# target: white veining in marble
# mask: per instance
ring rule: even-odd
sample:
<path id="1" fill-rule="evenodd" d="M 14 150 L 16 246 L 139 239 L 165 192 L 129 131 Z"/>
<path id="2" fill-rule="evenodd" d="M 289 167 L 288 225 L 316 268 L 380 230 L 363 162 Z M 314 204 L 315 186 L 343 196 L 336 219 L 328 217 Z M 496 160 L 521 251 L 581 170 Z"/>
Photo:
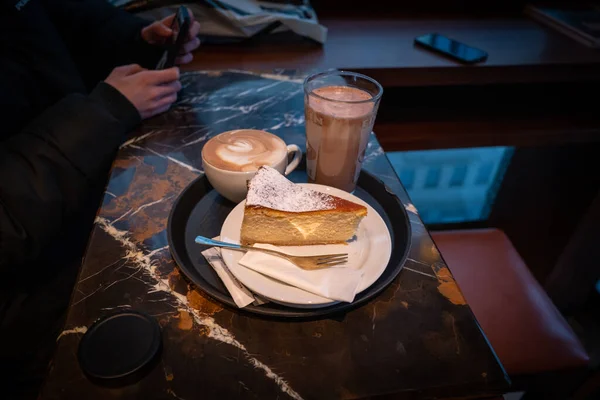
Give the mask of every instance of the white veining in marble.
<path id="1" fill-rule="evenodd" d="M 227 72 L 230 73 L 235 73 L 255 76 L 273 80 L 292 82 L 302 84 L 305 80 L 301 78 L 296 78 L 281 74 L 263 73 L 245 70 L 238 70 L 228 69 Z M 201 74 L 210 75 L 215 73 L 215 71 L 194 71 L 189 74 Z"/>
<path id="2" fill-rule="evenodd" d="M 299 94 L 303 93 L 304 91 L 303 87 L 301 86 L 300 88 L 294 91 L 290 91 L 282 100 L 282 102 L 284 102 L 291 99 Z"/>
<path id="3" fill-rule="evenodd" d="M 112 223 L 115 223 L 119 221 L 124 218 L 130 214 L 131 214 L 132 210 L 131 208 L 124 213 L 118 217 L 113 220 Z"/>
<path id="4" fill-rule="evenodd" d="M 418 212 L 415 206 L 411 203 L 407 203 L 405 206 L 405 209 L 410 212 L 418 215 Z"/>
<path id="5" fill-rule="evenodd" d="M 155 155 L 169 160 L 193 172 L 200 174 L 204 173 L 203 172 L 192 166 L 181 161 L 170 156 L 161 154 L 149 148 L 146 148 L 135 145 L 131 145 L 131 147 L 140 150 L 147 151 Z"/>
<path id="6" fill-rule="evenodd" d="M 292 113 L 283 113 L 283 121 L 279 122 L 271 127 L 266 129 L 268 131 L 272 131 L 277 130 L 283 127 L 301 126 L 305 123 L 305 119 L 304 115 L 299 115 L 297 116 Z"/>
<path id="7" fill-rule="evenodd" d="M 367 149 L 365 158 L 363 162 L 367 162 L 372 160 L 376 158 L 381 155 L 385 154 L 383 149 L 379 146 L 373 151 L 372 149 L 373 145 L 373 142 L 369 141 L 368 146 L 367 144 Z"/>
<path id="8" fill-rule="evenodd" d="M 86 281 L 91 278 L 100 274 L 109 268 L 120 262 L 124 262 L 123 261 L 122 259 L 119 259 L 114 262 L 104 267 L 100 270 L 90 275 L 80 279 L 78 283 L 81 283 Z"/>
<path id="9" fill-rule="evenodd" d="M 100 310 L 105 311 L 120 310 L 126 308 L 131 308 L 132 306 L 128 304 L 123 304 L 125 305 L 120 305 L 113 307 L 108 307 L 100 308 Z"/>
<path id="10" fill-rule="evenodd" d="M 143 205 L 134 210 L 130 215 L 131 217 L 144 209 L 145 209 L 154 205 L 161 203 L 170 199 L 174 197 L 174 195 L 170 195 L 172 196 L 167 196 L 159 199 L 157 200 Z M 115 222 L 114 220 L 113 223 Z"/>
<path id="11" fill-rule="evenodd" d="M 272 88 L 285 82 L 287 82 L 283 80 L 276 80 L 275 82 L 268 84 L 259 88 L 254 91 L 256 92 L 261 92 L 268 89 Z"/>
<path id="12" fill-rule="evenodd" d="M 422 275 L 429 277 L 430 277 L 437 280 L 437 278 L 432 274 L 428 274 L 421 271 L 404 266 L 403 269 L 406 270 Z"/>
<path id="13" fill-rule="evenodd" d="M 57 338 L 56 341 L 58 341 L 61 337 L 72 334 L 84 334 L 88 331 L 86 326 L 81 326 L 79 327 L 75 327 L 71 329 L 65 330 L 62 331 Z"/>
<path id="14" fill-rule="evenodd" d="M 155 249 L 149 252 L 148 255 L 149 257 L 153 257 L 156 254 L 166 250 L 169 249 L 169 246 L 167 245 L 160 248 L 156 249 Z"/>
<path id="15" fill-rule="evenodd" d="M 139 142 L 159 132 L 159 130 L 150 130 L 150 131 L 144 134 L 137 136 L 134 137 L 124 142 L 120 147 L 120 149 L 124 148 L 134 143 Z"/>
<path id="16" fill-rule="evenodd" d="M 413 262 L 413 263 L 421 265 L 430 269 L 431 267 L 431 265 L 427 263 L 416 260 L 412 258 L 407 258 L 407 262 Z"/>
<path id="17" fill-rule="evenodd" d="M 194 96 L 186 96 L 186 97 L 182 99 L 177 101 L 176 105 L 194 104 L 198 104 L 203 102 L 207 100 L 209 97 L 208 93 L 204 93 Z M 184 85 L 185 88 L 189 85 Z"/>
<path id="18" fill-rule="evenodd" d="M 286 381 L 265 364 L 250 354 L 244 345 L 237 340 L 231 332 L 217 323 L 211 316 L 204 314 L 190 306 L 185 296 L 171 289 L 166 278 L 161 277 L 157 272 L 155 263 L 150 254 L 155 255 L 152 251 L 146 254 L 130 239 L 127 231 L 116 229 L 106 218 L 96 217 L 96 224 L 109 235 L 120 243 L 126 251 L 126 258 L 136 265 L 135 269 L 141 272 L 156 283 L 151 283 L 141 280 L 151 288 L 148 293 L 164 292 L 173 297 L 178 305 L 178 309 L 185 311 L 192 315 L 196 323 L 209 328 L 208 337 L 235 347 L 240 350 L 251 365 L 260 370 L 270 379 L 271 379 L 279 386 L 280 390 L 296 400 L 302 400 L 301 396 L 291 388 Z M 89 297 L 98 290 L 76 302 L 74 306 Z M 115 281 L 110 286 L 119 282 Z M 70 333 L 68 330 L 62 333 Z"/>
<path id="19" fill-rule="evenodd" d="M 182 148 L 194 145 L 197 143 L 204 142 L 208 140 L 212 133 L 210 130 L 203 135 L 202 135 L 192 140 L 187 142 L 179 147 L 175 149 L 177 151 L 182 149 Z"/>

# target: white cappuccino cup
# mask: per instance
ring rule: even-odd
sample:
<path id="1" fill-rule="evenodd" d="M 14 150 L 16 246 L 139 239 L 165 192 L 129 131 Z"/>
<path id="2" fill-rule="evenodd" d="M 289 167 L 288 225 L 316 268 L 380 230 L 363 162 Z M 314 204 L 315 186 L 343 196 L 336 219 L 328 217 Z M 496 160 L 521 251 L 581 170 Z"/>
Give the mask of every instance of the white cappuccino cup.
<path id="1" fill-rule="evenodd" d="M 300 163 L 302 156 L 302 150 L 296 145 L 287 145 L 282 139 L 277 136 L 265 131 L 250 129 L 240 129 L 222 133 L 210 139 L 204 146 L 202 150 L 202 159 L 204 171 L 213 188 L 221 195 L 233 202 L 238 203 L 246 198 L 248 181 L 252 179 L 260 166 L 267 165 L 286 175 L 292 172 Z"/>

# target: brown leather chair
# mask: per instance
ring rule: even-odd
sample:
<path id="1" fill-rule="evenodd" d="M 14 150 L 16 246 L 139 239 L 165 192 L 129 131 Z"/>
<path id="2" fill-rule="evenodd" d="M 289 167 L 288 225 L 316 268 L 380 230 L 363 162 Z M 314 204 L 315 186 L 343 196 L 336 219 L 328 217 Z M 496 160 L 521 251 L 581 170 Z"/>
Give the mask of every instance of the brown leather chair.
<path id="1" fill-rule="evenodd" d="M 587 353 L 573 331 L 533 276 L 525 263 L 504 233 L 497 229 L 432 232 L 432 237 L 453 274 L 467 301 L 500 360 L 513 380 L 517 376 L 532 375 L 549 372 L 570 370 L 587 367 L 589 360 Z"/>

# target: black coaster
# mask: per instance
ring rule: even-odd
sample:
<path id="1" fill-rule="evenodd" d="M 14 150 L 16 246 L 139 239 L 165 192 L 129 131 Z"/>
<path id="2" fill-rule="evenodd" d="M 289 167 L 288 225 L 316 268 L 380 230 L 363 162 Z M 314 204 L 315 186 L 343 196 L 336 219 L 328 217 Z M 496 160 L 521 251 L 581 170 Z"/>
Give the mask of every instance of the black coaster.
<path id="1" fill-rule="evenodd" d="M 79 343 L 78 356 L 80 366 L 88 378 L 95 383 L 105 386 L 116 387 L 124 386 L 136 382 L 146 375 L 157 364 L 162 346 L 160 327 L 155 319 L 143 313 L 135 311 L 127 311 L 112 314 L 102 318 L 94 323 L 88 330 Z"/>

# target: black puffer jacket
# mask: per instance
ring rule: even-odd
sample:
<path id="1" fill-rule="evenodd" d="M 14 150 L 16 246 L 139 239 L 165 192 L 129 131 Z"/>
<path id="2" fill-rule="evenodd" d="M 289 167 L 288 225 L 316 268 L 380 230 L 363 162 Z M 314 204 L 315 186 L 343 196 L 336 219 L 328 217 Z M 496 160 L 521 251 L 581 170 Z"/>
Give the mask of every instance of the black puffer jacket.
<path id="1" fill-rule="evenodd" d="M 60 231 L 68 228 L 90 196 L 90 187 L 102 185 L 114 154 L 126 135 L 141 119 L 132 104 L 114 88 L 102 82 L 115 66 L 136 63 L 149 68 L 157 62 L 160 50 L 141 41 L 140 32 L 146 22 L 118 9 L 101 0 L 0 0 L 0 274 L 36 259 Z"/>

